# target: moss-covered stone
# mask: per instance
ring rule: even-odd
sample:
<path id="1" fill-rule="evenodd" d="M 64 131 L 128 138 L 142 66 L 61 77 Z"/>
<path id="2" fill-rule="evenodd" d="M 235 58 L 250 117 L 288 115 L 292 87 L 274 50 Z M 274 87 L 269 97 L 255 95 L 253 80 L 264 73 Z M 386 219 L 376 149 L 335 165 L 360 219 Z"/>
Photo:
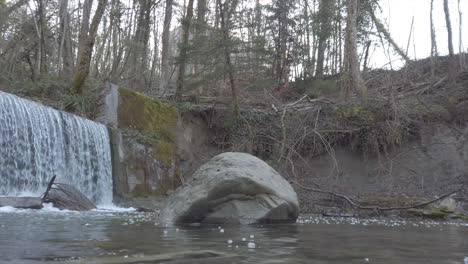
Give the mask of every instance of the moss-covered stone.
<path id="1" fill-rule="evenodd" d="M 170 189 L 174 188 L 173 179 L 173 170 L 177 163 L 176 156 L 177 151 L 176 142 L 176 128 L 179 117 L 179 112 L 175 107 L 155 101 L 149 97 L 139 93 L 123 88 L 119 88 L 119 94 L 118 121 L 120 130 L 126 143 L 127 153 L 123 162 L 125 164 L 128 181 L 137 185 L 129 184 L 128 192 L 133 198 L 165 195 Z"/>
<path id="2" fill-rule="evenodd" d="M 150 189 L 148 185 L 142 184 L 137 184 L 133 189 L 131 193 L 132 197 L 146 197 L 155 195 L 155 193 Z"/>
<path id="3" fill-rule="evenodd" d="M 164 166 L 169 166 L 171 165 L 176 152 L 176 148 L 175 144 L 159 140 L 154 140 L 152 146 L 153 150 L 152 154 L 153 158 L 157 160 L 162 162 Z"/>
<path id="4" fill-rule="evenodd" d="M 175 135 L 174 131 L 179 115 L 178 110 L 174 107 L 154 101 L 149 97 L 125 88 L 119 88 L 120 98 L 119 111 L 118 109 L 119 119 L 119 126 L 122 128 L 127 128 L 134 129 L 147 136 L 169 142 L 175 142 Z"/>

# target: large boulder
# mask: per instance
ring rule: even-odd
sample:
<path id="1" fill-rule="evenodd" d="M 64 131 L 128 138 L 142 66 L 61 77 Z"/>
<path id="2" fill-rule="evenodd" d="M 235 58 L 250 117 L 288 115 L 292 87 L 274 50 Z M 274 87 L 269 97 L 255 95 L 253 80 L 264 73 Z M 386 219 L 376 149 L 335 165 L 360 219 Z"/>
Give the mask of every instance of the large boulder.
<path id="1" fill-rule="evenodd" d="M 276 171 L 263 161 L 251 155 L 244 153 L 227 152 L 216 156 L 196 171 L 189 183 L 182 186 L 169 197 L 161 213 L 162 221 L 178 224 L 185 223 L 221 223 L 242 224 L 265 223 L 293 222 L 297 219 L 299 207 L 297 196 L 290 184 Z"/>

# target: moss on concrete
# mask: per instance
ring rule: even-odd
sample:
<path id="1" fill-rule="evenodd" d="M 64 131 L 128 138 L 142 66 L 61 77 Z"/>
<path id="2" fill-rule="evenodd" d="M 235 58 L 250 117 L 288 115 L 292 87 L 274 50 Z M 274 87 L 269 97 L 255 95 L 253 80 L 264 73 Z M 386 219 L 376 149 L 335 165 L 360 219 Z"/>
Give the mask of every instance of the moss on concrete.
<path id="1" fill-rule="evenodd" d="M 171 165 L 176 152 L 176 148 L 175 144 L 159 140 L 154 140 L 152 146 L 153 150 L 152 154 L 153 158 L 157 160 L 162 162 L 164 166 L 169 166 Z"/>
<path id="2" fill-rule="evenodd" d="M 147 136 L 160 140 L 171 142 L 175 142 L 175 135 L 174 131 L 179 115 L 178 110 L 174 107 L 154 101 L 149 97 L 125 88 L 119 88 L 120 97 L 119 114 L 119 126 L 122 128 L 127 128 L 134 129 Z"/>
<path id="3" fill-rule="evenodd" d="M 133 189 L 131 193 L 132 197 L 144 197 L 153 196 L 155 195 L 153 191 L 150 189 L 148 185 L 142 184 L 137 184 Z"/>
<path id="4" fill-rule="evenodd" d="M 171 172 L 176 163 L 176 129 L 177 123 L 180 117 L 179 112 L 175 107 L 155 101 L 149 97 L 139 93 L 123 88 L 119 88 L 120 95 L 118 113 L 119 127 L 124 133 L 125 137 L 131 141 L 135 141 L 145 146 L 144 156 L 138 157 L 127 157 L 127 163 L 135 170 L 145 170 L 145 166 L 149 168 L 148 158 L 158 161 L 157 169 L 150 169 L 148 177 L 156 177 L 155 174 L 159 174 L 156 184 L 137 184 L 131 191 L 132 198 L 165 195 L 168 190 L 173 188 L 173 184 L 169 184 L 172 180 Z M 168 179 L 160 179 L 160 177 L 166 178 Z"/>

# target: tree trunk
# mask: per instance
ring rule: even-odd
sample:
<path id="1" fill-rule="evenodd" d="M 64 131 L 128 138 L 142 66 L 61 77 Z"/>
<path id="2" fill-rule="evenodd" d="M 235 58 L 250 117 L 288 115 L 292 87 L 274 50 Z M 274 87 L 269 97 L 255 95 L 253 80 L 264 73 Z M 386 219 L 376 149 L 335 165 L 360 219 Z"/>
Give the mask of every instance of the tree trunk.
<path id="1" fill-rule="evenodd" d="M 324 69 L 325 51 L 327 42 L 331 35 L 332 25 L 331 26 L 332 20 L 333 11 L 335 7 L 335 0 L 320 0 L 319 13 L 320 27 L 319 34 L 317 55 L 316 78 L 323 78 Z"/>
<path id="2" fill-rule="evenodd" d="M 288 19 L 289 9 L 289 5 L 287 0 L 280 0 L 276 1 L 277 6 L 275 11 L 277 19 L 278 27 L 278 35 L 275 39 L 276 53 L 274 71 L 277 84 L 276 90 L 281 93 L 285 89 L 287 88 L 287 84 L 289 77 L 289 68 L 288 49 L 288 39 L 289 35 L 288 26 L 289 24 Z"/>
<path id="3" fill-rule="evenodd" d="M 459 22 L 459 51 L 460 67 L 461 69 L 465 69 L 466 65 L 465 59 L 465 55 L 463 43 L 463 33 L 462 35 L 463 29 L 463 14 L 461 10 L 461 6 L 460 0 L 458 0 L 458 4 Z"/>
<path id="4" fill-rule="evenodd" d="M 136 31 L 131 45 L 130 54 L 128 64 L 130 68 L 128 72 L 131 80 L 129 85 L 136 90 L 144 91 L 142 90 L 146 85 L 145 78 L 146 68 L 148 63 L 147 58 L 148 43 L 150 34 L 150 16 L 152 4 L 152 0 L 139 0 L 139 6 Z"/>
<path id="5" fill-rule="evenodd" d="M 448 37 L 448 44 L 449 56 L 454 56 L 453 39 L 452 29 L 450 17 L 450 12 L 448 4 L 448 0 L 444 0 L 444 9 L 446 25 Z"/>
<path id="6" fill-rule="evenodd" d="M 368 67 L 369 53 L 372 42 L 373 41 L 369 40 L 366 42 L 365 51 L 363 66 L 363 70 L 365 73 L 368 69 Z"/>
<path id="7" fill-rule="evenodd" d="M 69 1 L 66 0 L 61 1 L 59 11 L 60 15 L 59 20 L 60 18 L 60 50 L 62 61 L 63 76 L 66 80 L 70 79 L 73 72 L 74 63 L 72 45 L 70 25 L 70 15 L 68 11 L 68 5 Z"/>
<path id="8" fill-rule="evenodd" d="M 40 39 L 39 40 L 39 54 L 40 52 L 39 61 L 39 72 L 41 75 L 47 73 L 47 54 L 45 36 L 45 26 L 46 28 L 45 16 L 44 12 L 45 12 L 44 4 L 43 0 L 37 0 L 38 6 L 38 13 L 39 35 Z"/>
<path id="9" fill-rule="evenodd" d="M 83 12 L 81 22 L 80 30 L 78 40 L 78 50 L 77 59 L 79 63 L 79 57 L 80 59 L 82 53 L 86 48 L 88 36 L 90 19 L 92 4 L 93 4 L 93 0 L 85 0 L 83 4 Z"/>
<path id="10" fill-rule="evenodd" d="M 170 28 L 172 17 L 172 12 L 173 0 L 166 0 L 165 13 L 163 29 L 162 36 L 162 41 L 161 64 L 161 71 L 160 86 L 160 90 L 161 94 L 165 94 L 167 84 L 168 84 L 170 76 L 170 69 L 169 65 L 170 51 L 169 43 L 170 37 Z"/>
<path id="11" fill-rule="evenodd" d="M 239 105 L 237 95 L 237 91 L 234 80 L 234 76 L 233 67 L 231 62 L 229 44 L 230 46 L 230 39 L 228 25 L 230 21 L 225 18 L 228 18 L 226 10 L 226 3 L 223 5 L 220 0 L 217 0 L 218 7 L 220 11 L 220 23 L 222 34 L 224 55 L 230 83 L 233 102 L 234 112 L 236 116 L 240 115 Z"/>
<path id="12" fill-rule="evenodd" d="M 433 16 L 433 10 L 434 0 L 431 0 L 430 13 L 430 17 L 431 35 L 431 56 L 437 56 L 438 54 L 437 46 L 435 29 L 434 25 Z"/>
<path id="13" fill-rule="evenodd" d="M 438 56 L 437 44 L 436 40 L 435 25 L 434 27 L 433 12 L 434 0 L 431 0 L 430 9 L 430 17 L 431 37 L 431 76 L 434 76 L 435 72 L 435 61 L 434 57 Z"/>
<path id="14" fill-rule="evenodd" d="M 455 73 L 456 63 L 454 55 L 453 40 L 452 27 L 451 25 L 450 12 L 448 4 L 448 0 L 444 0 L 444 9 L 446 25 L 448 37 L 448 48 L 449 52 L 448 71 L 449 82 L 453 82 L 455 77 Z"/>
<path id="15" fill-rule="evenodd" d="M 92 20 L 92 21 L 87 38 L 86 44 L 83 48 L 82 52 L 78 60 L 77 70 L 76 70 L 71 86 L 71 93 L 76 94 L 82 95 L 84 92 L 83 87 L 86 79 L 89 73 L 90 64 L 94 43 L 98 28 L 100 22 L 104 12 L 107 4 L 107 0 L 99 0 L 97 8 Z"/>
<path id="16" fill-rule="evenodd" d="M 197 3 L 197 14 L 195 32 L 195 38 L 199 40 L 200 45 L 202 45 L 202 47 L 198 47 L 200 48 L 204 48 L 201 43 L 203 43 L 201 39 L 204 36 L 206 27 L 206 19 L 207 5 L 207 1 L 205 0 L 198 0 Z M 203 59 L 198 56 L 195 61 L 194 66 L 194 71 L 199 80 L 202 78 L 202 74 L 198 74 L 201 72 L 201 65 L 203 61 Z M 198 86 L 197 91 L 198 96 L 201 96 L 203 93 L 203 84 Z"/>
<path id="17" fill-rule="evenodd" d="M 385 38 L 390 44 L 397 53 L 409 64 L 410 60 L 403 50 L 399 47 L 393 39 L 390 34 L 385 28 L 385 27 L 375 15 L 372 9 L 370 9 L 370 13 L 372 20 L 376 26 L 377 30 L 384 35 Z"/>
<path id="18" fill-rule="evenodd" d="M 187 51 L 191 24 L 193 15 L 193 8 L 194 0 L 189 0 L 185 17 L 182 20 L 182 39 L 180 44 L 179 63 L 179 67 L 178 76 L 177 80 L 175 93 L 174 97 L 175 101 L 180 101 L 182 94 L 184 86 L 186 66 L 187 56 Z"/>
<path id="19" fill-rule="evenodd" d="M 357 52 L 357 14 L 358 0 L 347 0 L 347 24 L 346 31 L 345 50 L 344 67 L 344 71 L 342 75 L 341 86 L 343 93 L 347 99 L 350 95 L 350 90 L 355 90 L 358 94 L 361 99 L 365 99 L 367 96 L 367 89 L 362 79 L 359 68 L 359 64 Z"/>

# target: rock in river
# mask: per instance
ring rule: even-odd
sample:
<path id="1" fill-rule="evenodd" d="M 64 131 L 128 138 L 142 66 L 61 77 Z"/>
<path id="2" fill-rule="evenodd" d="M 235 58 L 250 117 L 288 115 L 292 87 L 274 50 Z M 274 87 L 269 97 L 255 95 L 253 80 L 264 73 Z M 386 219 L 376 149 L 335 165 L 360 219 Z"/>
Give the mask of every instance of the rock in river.
<path id="1" fill-rule="evenodd" d="M 40 209 L 43 207 L 41 198 L 31 197 L 0 197 L 0 207 L 6 206 L 10 206 L 15 208 L 28 209 Z"/>
<path id="2" fill-rule="evenodd" d="M 251 155 L 244 153 L 228 152 L 216 156 L 197 170 L 190 181 L 175 191 L 168 199 L 161 214 L 162 221 L 179 224 L 184 223 L 221 223 L 242 224 L 265 223 L 293 222 L 298 218 L 299 206 L 297 196 L 291 185 L 277 172 L 265 162 Z"/>

